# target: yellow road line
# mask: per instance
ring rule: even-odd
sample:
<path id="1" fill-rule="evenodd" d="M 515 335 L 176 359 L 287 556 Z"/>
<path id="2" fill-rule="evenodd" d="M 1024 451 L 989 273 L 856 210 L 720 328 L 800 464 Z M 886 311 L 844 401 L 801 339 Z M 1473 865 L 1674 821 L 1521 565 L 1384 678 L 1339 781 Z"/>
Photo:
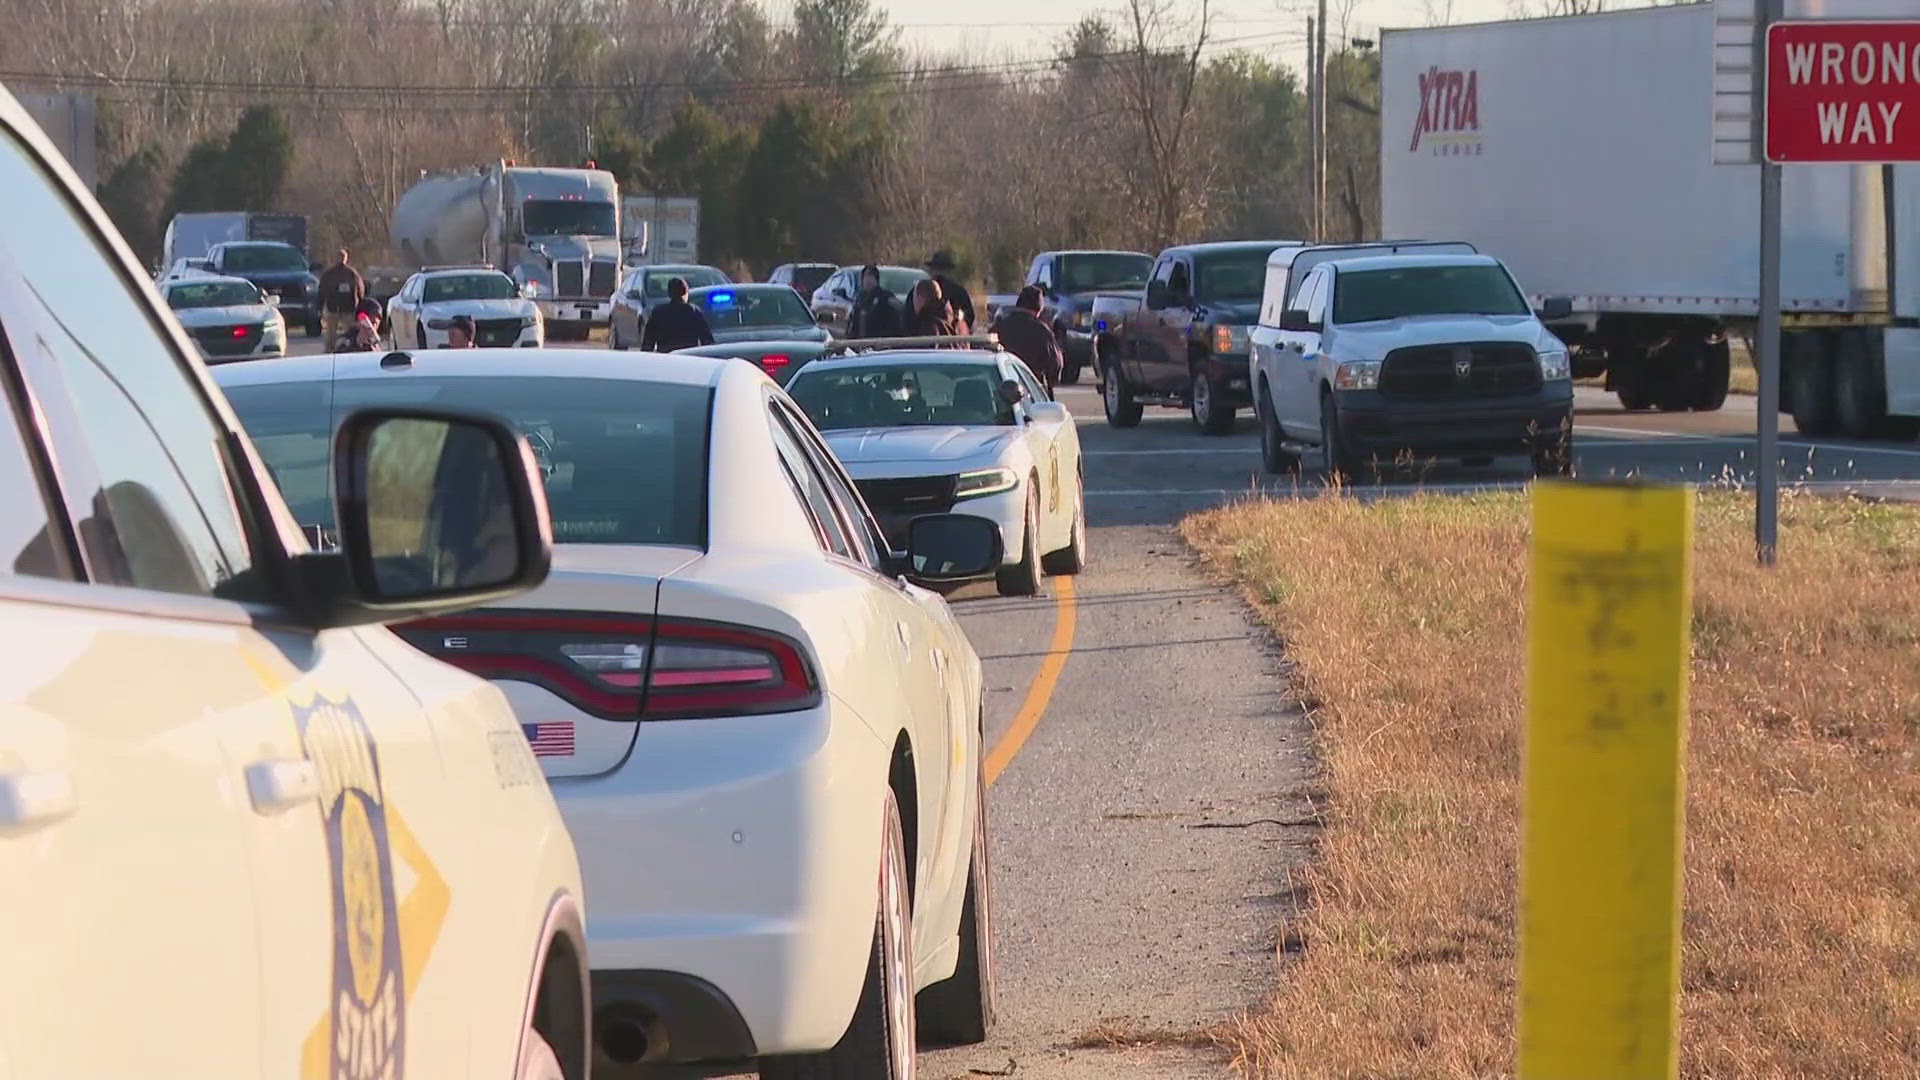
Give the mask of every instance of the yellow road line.
<path id="1" fill-rule="evenodd" d="M 1056 612 L 1056 622 L 1051 643 L 1018 713 L 985 760 L 985 778 L 988 785 L 993 784 L 1022 748 L 1043 716 L 1072 647 L 1075 625 L 1075 601 L 1072 577 L 1053 578 Z"/>

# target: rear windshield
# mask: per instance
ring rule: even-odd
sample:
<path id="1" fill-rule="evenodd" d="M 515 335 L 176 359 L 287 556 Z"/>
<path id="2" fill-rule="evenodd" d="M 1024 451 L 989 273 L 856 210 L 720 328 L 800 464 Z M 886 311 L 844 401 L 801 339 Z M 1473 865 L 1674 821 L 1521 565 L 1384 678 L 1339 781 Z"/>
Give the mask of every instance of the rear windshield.
<path id="1" fill-rule="evenodd" d="M 1096 253 L 1062 256 L 1055 289 L 1068 293 L 1144 288 L 1153 263 L 1150 256 L 1122 253 Z"/>
<path id="2" fill-rule="evenodd" d="M 1270 250 L 1255 249 L 1207 256 L 1196 257 L 1194 262 L 1195 278 L 1192 291 L 1196 299 L 1214 301 L 1250 301 L 1259 299 L 1264 289 L 1266 265 Z"/>
<path id="3" fill-rule="evenodd" d="M 484 412 L 508 418 L 527 436 L 544 475 L 555 542 L 705 546 L 706 451 L 711 394 L 706 388 L 623 380 L 510 376 L 351 380 L 329 385 L 314 381 L 230 386 L 224 390 L 300 523 L 333 531 L 328 452 L 335 422 L 358 407 L 402 404 Z"/>
<path id="4" fill-rule="evenodd" d="M 809 311 L 792 289 L 784 287 L 757 289 L 719 289 L 694 295 L 693 302 L 703 311 L 711 328 L 718 330 L 737 328 L 782 326 L 811 326 L 814 321 Z"/>
<path id="5" fill-rule="evenodd" d="M 231 246 L 224 250 L 223 265 L 226 270 L 254 272 L 306 270 L 306 262 L 301 253 L 291 246 L 278 244 L 263 244 L 259 245 Z"/>
<path id="6" fill-rule="evenodd" d="M 1337 277 L 1332 321 L 1340 325 L 1415 316 L 1465 314 L 1496 315 L 1526 315 L 1531 310 L 1504 268 L 1492 265 L 1426 266 L 1340 272 Z"/>
<path id="7" fill-rule="evenodd" d="M 835 273 L 836 267 L 832 265 L 796 266 L 792 273 L 792 287 L 804 295 L 810 295 Z"/>
<path id="8" fill-rule="evenodd" d="M 665 298 L 668 294 L 668 284 L 674 277 L 682 278 L 691 289 L 730 283 L 729 279 L 718 270 L 704 267 L 689 267 L 685 268 L 650 271 L 644 277 L 644 295 L 651 299 Z"/>
<path id="9" fill-rule="evenodd" d="M 470 275 L 431 277 L 424 281 L 422 300 L 428 303 L 447 301 L 513 299 L 519 295 L 513 281 L 503 274 L 476 274 Z"/>

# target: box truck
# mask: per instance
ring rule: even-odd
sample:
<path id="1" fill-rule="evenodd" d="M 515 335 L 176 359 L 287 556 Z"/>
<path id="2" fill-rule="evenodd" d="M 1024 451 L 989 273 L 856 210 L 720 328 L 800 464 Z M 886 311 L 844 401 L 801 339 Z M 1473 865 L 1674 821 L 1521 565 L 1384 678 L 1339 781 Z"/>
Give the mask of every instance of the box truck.
<path id="1" fill-rule="evenodd" d="M 1576 375 L 1603 376 L 1627 409 L 1715 409 L 1724 401 L 1728 378 L 1728 334 L 1747 335 L 1759 310 L 1759 167 L 1712 163 L 1714 7 L 1695 4 L 1579 16 L 1392 31 L 1382 33 L 1382 217 L 1384 234 L 1465 240 L 1506 262 L 1538 307 L 1562 297 L 1573 315 L 1552 321 L 1555 332 L 1575 347 Z M 1788 166 L 1784 172 L 1782 401 L 1804 434 L 1910 435 L 1920 419 L 1920 166 Z"/>

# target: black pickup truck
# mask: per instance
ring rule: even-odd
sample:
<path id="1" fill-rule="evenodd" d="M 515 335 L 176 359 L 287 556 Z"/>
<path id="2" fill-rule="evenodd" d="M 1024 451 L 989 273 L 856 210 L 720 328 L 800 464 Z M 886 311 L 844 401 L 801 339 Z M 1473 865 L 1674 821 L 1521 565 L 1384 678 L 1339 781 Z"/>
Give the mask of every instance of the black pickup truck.
<path id="1" fill-rule="evenodd" d="M 1065 384 L 1077 383 L 1082 369 L 1093 361 L 1093 323 L 1090 309 L 1100 293 L 1139 293 L 1146 285 L 1154 259 L 1145 253 L 1117 250 L 1063 250 L 1042 252 L 1035 257 L 1022 284 L 1040 288 L 1045 301 L 1041 317 L 1049 322 L 1062 348 L 1065 363 L 1060 381 Z"/>
<path id="2" fill-rule="evenodd" d="M 1093 311 L 1095 359 L 1109 425 L 1128 428 L 1139 423 L 1144 405 L 1185 407 L 1203 433 L 1218 435 L 1232 431 L 1237 410 L 1252 405 L 1249 380 L 1249 327 L 1257 321 L 1268 257 L 1275 249 L 1302 242 L 1271 240 L 1196 244 L 1165 249 L 1154 262 L 1145 289 L 1126 300 L 1109 293 L 1096 298 Z"/>

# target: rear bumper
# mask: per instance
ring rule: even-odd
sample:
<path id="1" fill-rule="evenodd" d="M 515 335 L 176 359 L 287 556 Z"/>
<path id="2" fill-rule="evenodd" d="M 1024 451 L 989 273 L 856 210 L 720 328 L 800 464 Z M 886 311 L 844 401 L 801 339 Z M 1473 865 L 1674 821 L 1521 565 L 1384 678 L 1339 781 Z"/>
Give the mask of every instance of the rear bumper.
<path id="1" fill-rule="evenodd" d="M 610 298 L 541 298 L 536 302 L 546 322 L 585 323 L 604 326 L 609 320 L 613 306 Z"/>
<path id="2" fill-rule="evenodd" d="M 1334 395 L 1342 434 L 1352 450 L 1367 456 L 1390 458 L 1400 453 L 1492 455 L 1526 454 L 1560 445 L 1571 433 L 1573 405 L 1571 382 L 1547 383 L 1540 391 L 1527 396 L 1448 402 L 1413 402 L 1385 398 L 1377 391 L 1339 391 Z"/>

